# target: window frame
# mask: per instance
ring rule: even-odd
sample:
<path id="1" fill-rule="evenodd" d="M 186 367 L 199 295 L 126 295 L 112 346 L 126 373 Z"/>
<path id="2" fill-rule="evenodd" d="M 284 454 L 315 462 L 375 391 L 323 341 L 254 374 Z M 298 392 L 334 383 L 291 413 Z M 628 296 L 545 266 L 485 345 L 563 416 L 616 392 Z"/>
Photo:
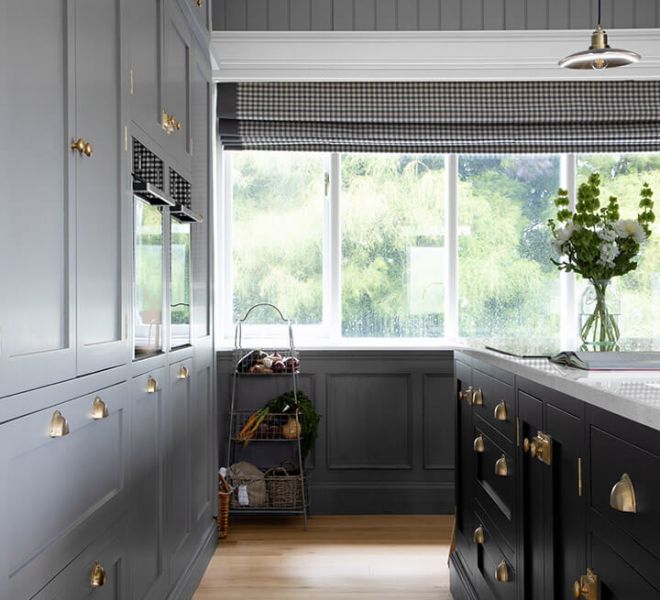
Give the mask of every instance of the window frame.
<path id="1" fill-rule="evenodd" d="M 341 241 L 341 153 L 329 151 L 326 163 L 326 181 L 324 203 L 322 284 L 323 288 L 322 322 L 317 325 L 295 325 L 296 345 L 307 348 L 408 348 L 451 347 L 461 343 L 458 333 L 458 264 L 459 154 L 444 154 L 445 254 L 444 336 L 435 338 L 403 338 L 395 337 L 363 338 L 342 336 Z M 216 312 L 217 318 L 216 347 L 233 348 L 235 325 L 233 318 L 232 293 L 233 289 L 231 152 L 219 151 L 218 162 L 221 184 L 218 191 L 217 249 L 219 253 L 216 276 Z M 561 271 L 559 275 L 560 289 L 560 329 L 558 336 L 562 347 L 574 347 L 577 342 L 577 331 L 574 325 L 577 321 L 576 275 Z M 574 210 L 577 174 L 577 158 L 575 154 L 558 154 L 560 162 L 560 186 L 569 191 L 570 209 Z M 271 344 L 283 336 L 277 326 L 243 324 L 243 336 L 255 343 Z"/>

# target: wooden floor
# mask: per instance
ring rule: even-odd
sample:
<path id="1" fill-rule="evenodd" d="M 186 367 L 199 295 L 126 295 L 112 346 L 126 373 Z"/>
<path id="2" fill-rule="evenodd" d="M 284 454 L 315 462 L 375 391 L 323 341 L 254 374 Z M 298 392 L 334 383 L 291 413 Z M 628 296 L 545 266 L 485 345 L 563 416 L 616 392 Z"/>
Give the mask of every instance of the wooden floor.
<path id="1" fill-rule="evenodd" d="M 452 520 L 449 516 L 316 516 L 309 520 L 308 532 L 303 531 L 302 519 L 255 519 L 231 522 L 229 537 L 220 543 L 193 600 L 328 600 L 333 599 L 450 600 L 447 563 Z"/>

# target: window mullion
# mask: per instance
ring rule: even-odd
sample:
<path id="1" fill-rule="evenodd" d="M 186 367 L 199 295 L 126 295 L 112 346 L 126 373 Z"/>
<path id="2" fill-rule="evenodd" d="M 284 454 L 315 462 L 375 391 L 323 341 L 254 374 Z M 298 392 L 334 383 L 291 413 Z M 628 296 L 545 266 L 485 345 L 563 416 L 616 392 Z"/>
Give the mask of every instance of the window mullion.
<path id="1" fill-rule="evenodd" d="M 445 267 L 444 324 L 444 337 L 450 339 L 458 338 L 458 155 L 449 153 L 445 158 Z"/>
<path id="2" fill-rule="evenodd" d="M 329 256 L 324 259 L 324 265 L 328 266 L 329 270 L 327 279 L 329 284 L 327 292 L 324 296 L 324 316 L 328 315 L 329 334 L 331 339 L 341 339 L 341 244 L 340 211 L 341 169 L 341 159 L 339 153 L 331 153 L 330 158 L 329 203 L 328 218 L 326 226 Z"/>
<path id="3" fill-rule="evenodd" d="M 569 273 L 562 271 L 560 275 L 560 340 L 561 350 L 577 348 L 577 328 L 578 320 L 576 298 L 576 280 L 575 273 Z M 560 186 L 568 191 L 571 211 L 575 211 L 575 206 L 577 171 L 577 160 L 575 154 L 561 155 L 560 164 Z"/>

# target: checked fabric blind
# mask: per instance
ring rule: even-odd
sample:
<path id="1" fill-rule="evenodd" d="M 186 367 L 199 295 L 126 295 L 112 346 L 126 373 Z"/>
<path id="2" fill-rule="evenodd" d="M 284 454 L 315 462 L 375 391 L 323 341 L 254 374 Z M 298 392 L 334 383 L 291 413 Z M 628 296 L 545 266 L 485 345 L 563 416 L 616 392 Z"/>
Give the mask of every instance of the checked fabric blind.
<path id="1" fill-rule="evenodd" d="M 218 111 L 220 140 L 225 149 L 367 152 L 464 153 L 540 153 L 660 151 L 660 81 L 634 80 L 601 81 L 399 82 L 267 82 L 221 83 L 218 89 Z"/>

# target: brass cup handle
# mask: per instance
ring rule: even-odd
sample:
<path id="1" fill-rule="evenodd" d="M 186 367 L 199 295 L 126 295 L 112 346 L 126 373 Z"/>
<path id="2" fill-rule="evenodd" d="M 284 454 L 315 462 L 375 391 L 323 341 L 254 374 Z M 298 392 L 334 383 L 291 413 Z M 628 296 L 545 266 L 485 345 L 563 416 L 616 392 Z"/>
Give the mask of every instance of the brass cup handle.
<path id="1" fill-rule="evenodd" d="M 53 414 L 51 420 L 49 432 L 49 436 L 52 438 L 62 437 L 69 434 L 69 426 L 67 420 L 59 410 L 55 410 Z"/>
<path id="2" fill-rule="evenodd" d="M 187 379 L 190 377 L 190 373 L 188 367 L 184 366 L 181 366 L 178 373 L 178 378 L 181 379 Z"/>
<path id="3" fill-rule="evenodd" d="M 107 578 L 105 570 L 101 564 L 97 560 L 93 565 L 90 576 L 90 586 L 93 588 L 98 588 L 104 586 L 106 582 Z"/>
<path id="4" fill-rule="evenodd" d="M 507 583 L 510 579 L 510 575 L 508 566 L 505 560 L 503 560 L 496 566 L 495 577 L 496 581 L 502 583 Z"/>
<path id="5" fill-rule="evenodd" d="M 158 383 L 157 381 L 154 377 L 150 376 L 148 377 L 146 389 L 147 393 L 151 393 L 149 394 L 156 393 L 158 390 Z"/>
<path id="6" fill-rule="evenodd" d="M 472 398 L 472 403 L 477 406 L 483 406 L 483 392 L 481 388 L 478 388 L 478 389 L 474 391 Z"/>
<path id="7" fill-rule="evenodd" d="M 478 435 L 475 439 L 473 443 L 473 448 L 474 452 L 479 453 L 483 453 L 485 450 L 485 444 L 484 439 L 482 435 Z"/>
<path id="8" fill-rule="evenodd" d="M 473 543 L 479 545 L 483 545 L 485 541 L 485 531 L 482 525 L 476 528 L 473 534 Z"/>
<path id="9" fill-rule="evenodd" d="M 499 421 L 508 421 L 508 413 L 506 405 L 504 400 L 496 405 L 494 412 L 494 418 Z"/>
<path id="10" fill-rule="evenodd" d="M 73 151 L 78 151 L 80 155 L 84 155 L 88 157 L 91 157 L 93 153 L 93 147 L 91 143 L 87 141 L 82 138 L 79 138 L 70 144 Z"/>
<path id="11" fill-rule="evenodd" d="M 616 511 L 628 513 L 637 513 L 637 506 L 635 489 L 632 480 L 628 474 L 624 473 L 616 484 L 612 488 L 610 495 L 610 507 Z"/>
<path id="12" fill-rule="evenodd" d="M 596 573 L 589 568 L 588 567 L 586 575 L 581 576 L 579 581 L 575 581 L 573 585 L 573 597 L 577 600 L 581 598 L 588 600 L 598 600 L 598 577 Z"/>
<path id="13" fill-rule="evenodd" d="M 91 415 L 94 420 L 100 420 L 108 417 L 109 415 L 108 407 L 107 406 L 100 396 L 96 396 L 92 405 Z"/>
<path id="14" fill-rule="evenodd" d="M 502 477 L 508 477 L 508 463 L 504 454 L 495 462 L 495 475 Z"/>

